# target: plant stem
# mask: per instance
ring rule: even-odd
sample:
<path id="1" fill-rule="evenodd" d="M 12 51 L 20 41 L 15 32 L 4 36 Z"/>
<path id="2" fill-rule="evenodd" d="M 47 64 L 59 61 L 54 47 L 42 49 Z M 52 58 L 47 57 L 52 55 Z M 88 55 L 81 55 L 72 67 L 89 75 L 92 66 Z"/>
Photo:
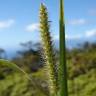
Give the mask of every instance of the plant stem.
<path id="1" fill-rule="evenodd" d="M 59 96 L 68 96 L 68 92 L 67 81 L 67 72 L 66 59 L 66 48 L 65 44 L 66 46 L 65 39 L 65 30 L 64 17 L 64 11 L 63 6 L 64 8 L 63 1 L 64 0 L 60 0 L 60 21 L 59 22 L 60 26 L 59 24 L 60 30 L 59 29 L 60 33 L 60 61 L 59 68 L 58 73 L 59 71 L 58 75 L 59 83 Z"/>

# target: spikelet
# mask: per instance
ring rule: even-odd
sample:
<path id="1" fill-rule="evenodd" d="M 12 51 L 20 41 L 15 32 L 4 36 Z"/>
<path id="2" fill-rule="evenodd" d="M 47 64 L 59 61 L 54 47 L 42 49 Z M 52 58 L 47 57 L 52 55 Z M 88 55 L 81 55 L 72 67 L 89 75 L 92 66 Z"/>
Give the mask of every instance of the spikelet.
<path id="1" fill-rule="evenodd" d="M 45 62 L 46 72 L 48 77 L 49 91 L 51 96 L 56 96 L 57 92 L 58 85 L 57 82 L 57 73 L 55 61 L 54 57 L 54 53 L 52 43 L 50 34 L 49 29 L 50 31 L 50 26 L 48 20 L 48 14 L 47 9 L 44 4 L 41 4 L 40 9 L 40 32 L 42 41 L 43 49 L 43 55 L 45 56 L 43 56 L 45 60 Z"/>

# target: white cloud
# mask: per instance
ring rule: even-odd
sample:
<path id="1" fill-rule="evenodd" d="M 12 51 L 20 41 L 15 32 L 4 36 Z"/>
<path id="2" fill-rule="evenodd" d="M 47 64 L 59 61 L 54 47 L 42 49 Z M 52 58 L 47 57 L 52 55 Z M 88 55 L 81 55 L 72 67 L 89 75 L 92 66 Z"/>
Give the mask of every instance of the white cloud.
<path id="1" fill-rule="evenodd" d="M 70 19 L 69 24 L 74 25 L 81 25 L 86 24 L 87 21 L 84 19 L 73 19 L 75 20 L 71 20 Z"/>
<path id="2" fill-rule="evenodd" d="M 93 29 L 85 32 L 85 36 L 89 38 L 90 37 L 96 36 L 96 29 Z"/>
<path id="3" fill-rule="evenodd" d="M 90 30 L 83 32 L 83 34 L 70 35 L 66 35 L 66 39 L 72 40 L 75 39 L 80 39 L 85 38 L 85 39 L 94 37 L 95 35 L 96 37 L 96 29 L 91 29 L 93 30 Z"/>
<path id="4" fill-rule="evenodd" d="M 4 21 L 0 21 L 0 29 L 8 28 L 12 26 L 14 24 L 15 20 L 11 19 Z"/>
<path id="5" fill-rule="evenodd" d="M 81 39 L 83 36 L 80 34 L 74 35 L 70 35 L 66 34 L 65 38 L 68 40 L 79 39 Z M 59 40 L 59 35 L 55 35 L 53 36 L 54 40 Z"/>
<path id="6" fill-rule="evenodd" d="M 39 24 L 37 23 L 32 23 L 34 24 L 30 24 L 26 27 L 26 31 L 30 32 L 37 31 L 38 31 L 39 27 Z"/>
<path id="7" fill-rule="evenodd" d="M 94 28 L 95 29 L 88 30 L 80 33 L 74 34 L 67 34 L 66 32 L 66 37 L 65 35 L 66 40 L 76 40 L 80 39 L 78 40 L 86 39 L 95 38 L 96 34 L 96 29 Z M 57 35 L 53 35 L 53 39 L 55 40 L 59 40 L 59 34 L 55 34 Z"/>
<path id="8" fill-rule="evenodd" d="M 84 36 L 80 34 L 76 34 L 78 35 L 68 35 L 64 36 L 67 38 L 65 39 L 71 40 L 76 39 L 80 39 Z"/>

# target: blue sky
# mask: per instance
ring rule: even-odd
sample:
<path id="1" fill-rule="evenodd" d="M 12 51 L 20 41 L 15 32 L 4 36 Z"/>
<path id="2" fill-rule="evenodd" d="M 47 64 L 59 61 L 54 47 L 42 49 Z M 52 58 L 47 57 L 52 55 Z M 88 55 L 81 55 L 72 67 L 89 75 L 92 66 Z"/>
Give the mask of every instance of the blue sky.
<path id="1" fill-rule="evenodd" d="M 38 27 L 39 17 L 39 12 L 40 2 L 44 2 L 48 9 L 49 15 L 49 20 L 51 20 L 52 21 L 51 26 L 51 31 L 54 39 L 58 40 L 58 32 L 59 8 L 59 0 L 0 0 L 0 47 L 7 48 L 14 48 L 18 46 L 22 42 L 26 42 L 30 40 L 37 42 L 38 41 L 40 36 L 39 35 Z M 74 39 L 73 40 L 95 40 L 96 32 L 96 0 L 65 0 L 64 6 L 65 8 L 65 15 L 66 33 L 66 39 L 70 40 Z"/>

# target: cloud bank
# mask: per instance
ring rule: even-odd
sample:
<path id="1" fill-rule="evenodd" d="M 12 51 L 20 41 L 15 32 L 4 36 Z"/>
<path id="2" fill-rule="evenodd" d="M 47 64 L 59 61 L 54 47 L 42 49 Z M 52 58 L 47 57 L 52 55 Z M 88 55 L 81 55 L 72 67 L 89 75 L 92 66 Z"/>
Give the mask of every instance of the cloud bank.
<path id="1" fill-rule="evenodd" d="M 3 29 L 11 27 L 15 22 L 15 20 L 11 19 L 4 21 L 0 21 L 0 29 Z"/>
<path id="2" fill-rule="evenodd" d="M 93 29 L 83 32 L 83 34 L 78 34 L 70 35 L 66 34 L 65 38 L 67 39 L 65 40 L 71 40 L 82 39 L 86 38 L 85 39 L 91 38 L 95 36 L 96 36 L 96 29 Z M 53 36 L 54 40 L 59 40 L 59 35 L 55 35 Z"/>
<path id="3" fill-rule="evenodd" d="M 26 31 L 31 32 L 38 31 L 39 29 L 39 23 L 31 23 L 33 24 L 29 24 L 26 28 Z"/>

